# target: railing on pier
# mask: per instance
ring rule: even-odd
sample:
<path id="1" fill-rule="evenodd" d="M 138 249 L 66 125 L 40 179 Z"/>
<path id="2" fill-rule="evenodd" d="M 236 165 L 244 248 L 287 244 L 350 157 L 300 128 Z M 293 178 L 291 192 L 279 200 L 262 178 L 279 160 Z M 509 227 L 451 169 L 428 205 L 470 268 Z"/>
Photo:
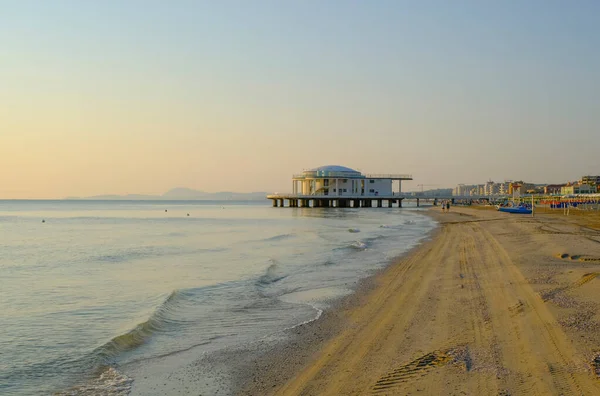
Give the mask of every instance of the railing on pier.
<path id="1" fill-rule="evenodd" d="M 325 174 L 320 174 L 316 173 L 297 174 L 293 174 L 293 179 L 328 179 L 332 178 L 343 179 L 364 179 L 364 175 L 348 173 L 349 172 L 328 172 Z"/>
<path id="2" fill-rule="evenodd" d="M 370 179 L 385 179 L 404 180 L 412 180 L 412 175 L 408 174 L 367 174 L 366 173 L 365 178 Z"/>
<path id="3" fill-rule="evenodd" d="M 349 174 L 346 172 L 329 172 L 325 175 L 311 174 L 295 174 L 291 177 L 294 179 L 329 179 L 333 178 L 342 179 L 382 179 L 405 180 L 413 180 L 412 175 L 408 174 L 371 174 L 357 175 Z"/>
<path id="4" fill-rule="evenodd" d="M 427 199 L 430 197 L 418 197 L 408 196 L 401 192 L 392 192 L 388 194 L 362 194 L 358 193 L 354 194 L 346 193 L 341 195 L 334 193 L 330 194 L 314 193 L 309 194 L 279 193 L 268 194 L 267 199 L 314 199 L 312 198 L 321 199 L 385 199 L 402 199 L 406 198 L 411 199 Z M 436 198 L 434 196 L 430 199 Z"/>

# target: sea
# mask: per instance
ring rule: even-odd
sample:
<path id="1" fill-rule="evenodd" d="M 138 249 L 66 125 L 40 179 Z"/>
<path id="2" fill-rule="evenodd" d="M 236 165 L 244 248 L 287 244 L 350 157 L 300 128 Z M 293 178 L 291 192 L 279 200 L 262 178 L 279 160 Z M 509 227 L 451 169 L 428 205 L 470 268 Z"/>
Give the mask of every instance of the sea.
<path id="1" fill-rule="evenodd" d="M 0 395 L 74 394 L 128 394 L 136 382 L 140 366 L 150 366 L 166 356 L 189 355 L 199 357 L 249 344 L 266 337 L 284 336 L 287 329 L 315 320 L 339 298 L 352 292 L 360 280 L 388 265 L 397 257 L 423 241 L 437 224 L 418 208 L 272 208 L 269 201 L 238 202 L 228 201 L 176 201 L 0 200 Z M 197 393 L 209 394 L 209 390 L 196 389 Z"/>

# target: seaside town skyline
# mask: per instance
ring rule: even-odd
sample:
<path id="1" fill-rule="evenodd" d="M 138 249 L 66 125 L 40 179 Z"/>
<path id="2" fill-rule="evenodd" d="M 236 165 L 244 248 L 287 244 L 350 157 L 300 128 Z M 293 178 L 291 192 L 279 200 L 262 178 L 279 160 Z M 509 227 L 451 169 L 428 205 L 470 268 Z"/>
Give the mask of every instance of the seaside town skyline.
<path id="1" fill-rule="evenodd" d="M 585 194 L 593 194 L 600 193 L 600 176 L 585 175 L 576 180 L 573 180 L 560 183 L 542 183 L 528 182 L 521 180 L 505 180 L 501 182 L 496 182 L 489 180 L 484 183 L 476 184 L 467 184 L 463 183 L 459 184 L 453 188 L 441 188 L 411 191 L 409 192 L 417 195 L 434 196 L 447 196 L 451 195 L 457 197 L 486 197 L 534 195 L 562 195 Z"/>

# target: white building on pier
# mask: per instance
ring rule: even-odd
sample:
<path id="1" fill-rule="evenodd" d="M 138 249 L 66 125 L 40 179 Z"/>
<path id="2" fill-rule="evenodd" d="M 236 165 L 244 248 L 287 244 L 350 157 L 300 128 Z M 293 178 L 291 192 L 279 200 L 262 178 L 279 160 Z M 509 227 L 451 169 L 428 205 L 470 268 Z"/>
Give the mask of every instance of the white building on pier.
<path id="1" fill-rule="evenodd" d="M 365 174 L 347 167 L 336 165 L 328 165 L 304 171 L 300 174 L 293 175 L 292 182 L 292 194 L 278 194 L 270 195 L 266 198 L 272 199 L 274 206 L 283 206 L 285 200 L 289 200 L 291 206 L 310 206 L 312 200 L 313 206 L 335 206 L 344 207 L 359 206 L 371 207 L 373 200 L 378 200 L 377 205 L 381 206 L 383 200 L 387 200 L 389 206 L 396 201 L 400 204 L 401 199 L 401 181 L 406 180 L 412 180 L 412 176 L 404 174 Z M 394 181 L 397 181 L 397 191 L 393 191 Z"/>

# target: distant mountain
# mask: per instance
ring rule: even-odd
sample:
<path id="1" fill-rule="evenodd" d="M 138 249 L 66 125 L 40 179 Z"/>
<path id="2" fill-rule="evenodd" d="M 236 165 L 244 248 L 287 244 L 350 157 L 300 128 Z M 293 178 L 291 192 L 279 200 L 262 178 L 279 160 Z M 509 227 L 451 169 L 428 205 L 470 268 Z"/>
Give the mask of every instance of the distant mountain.
<path id="1" fill-rule="evenodd" d="M 186 188 L 175 188 L 168 191 L 162 195 L 162 199 L 189 200 L 250 200 L 265 199 L 267 192 L 262 192 L 241 193 L 233 192 L 218 192 L 212 193 Z"/>
<path id="2" fill-rule="evenodd" d="M 161 196 L 153 195 L 131 194 L 125 195 L 100 195 L 85 197 L 68 197 L 65 199 L 74 200 L 82 200 L 80 199 L 89 200 L 156 200 L 161 199 Z"/>
<path id="3" fill-rule="evenodd" d="M 65 199 L 103 200 L 263 200 L 268 193 L 264 192 L 239 193 L 235 192 L 218 192 L 212 193 L 181 187 L 174 188 L 161 195 L 146 195 L 138 194 L 116 195 L 99 195 L 87 197 L 69 197 Z"/>
<path id="4" fill-rule="evenodd" d="M 160 196 L 164 199 L 183 199 L 187 200 L 200 199 L 206 199 L 204 198 L 208 193 L 198 190 L 190 189 L 191 188 L 177 187 L 179 188 L 174 188 L 168 191 Z"/>

